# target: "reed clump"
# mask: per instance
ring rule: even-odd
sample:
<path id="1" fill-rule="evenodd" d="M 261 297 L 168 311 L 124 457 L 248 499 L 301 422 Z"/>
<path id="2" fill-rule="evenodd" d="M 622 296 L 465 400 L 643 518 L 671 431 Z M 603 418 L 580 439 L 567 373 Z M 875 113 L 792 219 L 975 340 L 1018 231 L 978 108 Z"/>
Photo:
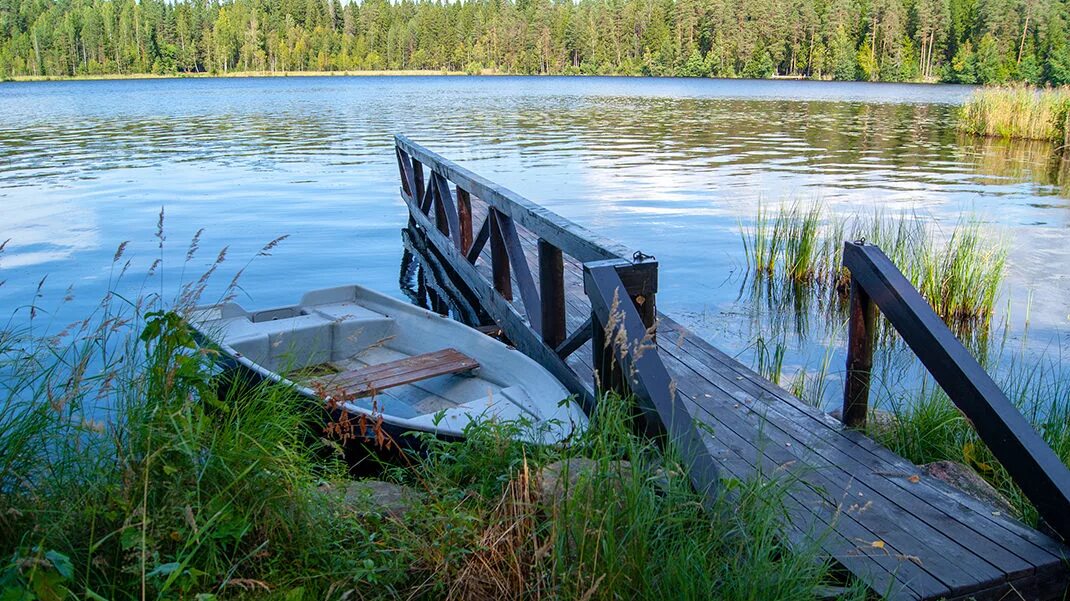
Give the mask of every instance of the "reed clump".
<path id="1" fill-rule="evenodd" d="M 976 218 L 962 218 L 948 236 L 943 234 L 932 224 L 912 214 L 891 216 L 879 211 L 867 215 L 848 218 L 830 215 L 820 202 L 805 206 L 795 203 L 781 207 L 773 218 L 766 208 L 759 207 L 753 226 L 740 225 L 748 269 L 756 281 L 781 280 L 794 287 L 824 289 L 845 298 L 849 291 L 849 273 L 841 266 L 844 240 L 861 240 L 880 247 L 929 302 L 943 319 L 953 325 L 988 323 L 998 300 L 1005 275 L 1007 254 L 1006 246 L 1001 237 L 992 235 Z M 842 303 L 829 303 L 829 307 L 844 307 Z"/>
<path id="2" fill-rule="evenodd" d="M 1065 148 L 1070 140 L 1070 86 L 1038 88 L 1023 84 L 1009 84 L 994 86 L 986 86 L 974 92 L 962 108 L 958 125 L 961 130 L 973 134 L 996 137 L 1047 140 Z"/>
<path id="3" fill-rule="evenodd" d="M 821 222 L 821 206 L 817 204 L 807 207 L 798 203 L 780 206 L 775 215 L 759 204 L 753 226 L 749 230 L 741 224 L 741 235 L 748 267 L 759 273 L 773 275 L 780 267 L 790 279 L 801 282 L 811 280 L 817 273 L 820 247 L 819 230 Z"/>

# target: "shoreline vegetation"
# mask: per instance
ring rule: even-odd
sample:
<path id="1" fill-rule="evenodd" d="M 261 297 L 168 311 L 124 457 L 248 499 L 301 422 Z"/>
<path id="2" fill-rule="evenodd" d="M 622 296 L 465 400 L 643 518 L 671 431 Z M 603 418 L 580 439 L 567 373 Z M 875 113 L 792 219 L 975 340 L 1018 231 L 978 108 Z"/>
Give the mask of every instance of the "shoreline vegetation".
<path id="1" fill-rule="evenodd" d="M 476 73 L 485 70 L 512 74 L 621 75 L 766 78 L 779 76 L 862 81 L 938 81 L 974 84 L 1015 82 L 1070 84 L 1070 0 L 1039 3 L 977 3 L 973 0 L 887 0 L 881 4 L 800 0 L 774 0 L 762 3 L 673 0 L 658 3 L 630 0 L 610 4 L 593 0 L 560 3 L 477 0 L 444 3 L 431 0 L 342 2 L 338 0 L 228 0 L 206 3 L 195 0 L 14 0 L 0 23 L 0 77 L 251 71 L 423 70 Z"/>
<path id="2" fill-rule="evenodd" d="M 525 76 L 574 77 L 594 76 L 644 78 L 658 77 L 696 79 L 690 76 L 635 74 L 540 73 L 535 74 L 515 73 L 480 68 L 469 70 L 415 69 L 292 70 L 275 70 L 176 72 L 113 73 L 60 75 L 0 75 L 0 82 L 85 81 L 221 78 L 298 77 L 378 77 L 401 76 L 432 76 L 455 77 L 461 76 L 504 77 Z M 813 77 L 805 75 L 774 75 L 766 77 L 753 78 L 739 77 L 722 77 L 708 76 L 702 78 L 728 80 L 808 81 L 823 82 L 841 81 L 831 77 Z M 937 79 L 918 79 L 899 83 L 925 85 L 933 85 L 944 83 Z"/>
<path id="3" fill-rule="evenodd" d="M 756 285 L 766 280 L 825 291 L 845 301 L 849 293 L 849 274 L 842 266 L 843 241 L 863 239 L 880 247 L 948 325 L 956 329 L 988 328 L 1005 278 L 1007 250 L 1005 241 L 985 229 L 976 217 L 963 217 L 947 232 L 914 214 L 890 215 L 880 211 L 849 217 L 831 215 L 823 204 L 817 201 L 807 204 L 797 202 L 782 205 L 774 211 L 759 205 L 751 223 L 740 222 L 739 229 L 748 273 Z M 832 302 L 829 307 L 847 308 L 843 302 Z"/>
<path id="4" fill-rule="evenodd" d="M 990 338 L 991 318 L 1004 289 L 1008 243 L 1003 235 L 984 226 L 976 217 L 963 215 L 953 227 L 944 231 L 915 214 L 888 215 L 881 212 L 844 218 L 828 214 L 821 203 L 803 204 L 795 201 L 774 209 L 759 207 L 751 221 L 740 221 L 740 236 L 748 272 L 746 284 L 755 287 L 755 304 L 766 304 L 763 295 L 770 297 L 768 311 L 791 314 L 800 298 L 810 296 L 827 300 L 801 310 L 824 311 L 830 323 L 846 323 L 849 275 L 842 269 L 842 240 L 863 238 L 880 247 L 906 276 L 994 378 L 1002 390 L 1066 465 L 1070 465 L 1070 373 L 1061 365 L 1063 349 L 1055 348 L 1051 356 L 1034 356 Z M 883 316 L 879 316 L 867 435 L 918 466 L 944 461 L 965 465 L 991 485 L 1025 523 L 1038 527 L 1038 513 L 980 438 L 970 422 L 909 353 L 901 357 L 902 342 Z M 837 377 L 830 378 L 831 347 L 844 348 L 843 331 L 830 335 L 829 350 L 818 367 L 802 366 L 793 376 L 783 373 L 788 349 L 781 333 L 755 343 L 754 369 L 775 383 L 782 384 L 803 401 L 817 407 L 826 406 L 828 387 L 843 389 Z M 904 374 L 917 373 L 921 381 L 915 386 L 904 384 Z M 773 329 L 793 330 L 793 326 L 773 323 Z"/>
<path id="5" fill-rule="evenodd" d="M 425 70 L 412 69 L 414 70 L 360 70 L 338 71 L 246 71 L 214 72 L 139 73 L 121 74 L 116 73 L 90 75 L 86 74 L 50 76 L 20 75 L 3 77 L 0 81 L 15 82 L 67 81 L 143 80 L 158 79 L 188 79 L 286 77 L 375 77 L 398 76 L 433 76 L 498 75 L 491 72 L 469 73 L 462 71 Z"/>
<path id="6" fill-rule="evenodd" d="M 1037 88 L 1024 85 L 1001 85 L 981 88 L 973 93 L 962 108 L 958 128 L 968 133 L 1007 139 L 1021 139 L 1042 140 L 1054 143 L 1058 151 L 1070 148 L 1070 86 Z"/>
<path id="7" fill-rule="evenodd" d="M 783 538 L 784 498 L 791 479 L 725 483 L 731 492 L 708 504 L 693 488 L 675 453 L 634 434 L 631 402 L 617 397 L 603 397 L 593 427 L 566 446 L 528 446 L 515 440 L 524 423 L 488 423 L 470 427 L 463 443 L 424 438 L 425 454 L 404 454 L 396 464 L 367 461 L 360 467 L 378 479 L 353 482 L 338 439 L 323 436 L 324 408 L 276 384 L 244 382 L 213 368 L 211 353 L 197 347 L 183 317 L 227 258 L 224 249 L 202 277 L 184 286 L 174 303 L 161 302 L 158 292 L 131 299 L 109 293 L 95 313 L 61 337 L 44 336 L 36 322 L 27 330 L 0 330 L 0 575 L 0 596 L 6 599 L 310 599 L 618 599 L 622 598 L 749 599 L 867 598 L 860 585 L 843 582 L 820 553 L 819 543 L 791 544 Z M 112 289 L 124 288 L 125 243 L 115 253 Z M 199 263 L 197 237 L 186 254 L 186 267 Z M 29 320 L 49 319 L 36 298 Z M 395 501 L 384 501 L 375 490 L 398 491 Z M 145 289 L 161 277 L 154 264 Z"/>

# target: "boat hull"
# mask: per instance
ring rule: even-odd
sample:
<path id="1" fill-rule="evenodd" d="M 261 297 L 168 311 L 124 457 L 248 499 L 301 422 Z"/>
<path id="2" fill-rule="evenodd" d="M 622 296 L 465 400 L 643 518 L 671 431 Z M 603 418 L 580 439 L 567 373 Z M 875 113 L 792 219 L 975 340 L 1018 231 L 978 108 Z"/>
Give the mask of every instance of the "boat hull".
<path id="1" fill-rule="evenodd" d="M 297 393 L 322 403 L 339 415 L 333 416 L 342 422 L 380 423 L 380 432 L 400 443 L 418 438 L 406 434 L 423 431 L 448 440 L 462 439 L 473 423 L 490 421 L 507 422 L 519 439 L 546 444 L 566 441 L 586 428 L 586 417 L 561 384 L 532 359 L 490 337 L 450 319 L 359 286 L 346 286 L 309 292 L 295 305 L 250 312 L 233 303 L 200 307 L 189 320 L 201 338 L 218 347 L 220 360 L 228 369 L 240 370 L 244 377 L 292 386 Z M 448 348 L 456 349 L 479 364 L 472 373 L 444 373 L 351 399 L 343 389 L 332 388 L 332 381 L 372 368 L 414 359 Z"/>

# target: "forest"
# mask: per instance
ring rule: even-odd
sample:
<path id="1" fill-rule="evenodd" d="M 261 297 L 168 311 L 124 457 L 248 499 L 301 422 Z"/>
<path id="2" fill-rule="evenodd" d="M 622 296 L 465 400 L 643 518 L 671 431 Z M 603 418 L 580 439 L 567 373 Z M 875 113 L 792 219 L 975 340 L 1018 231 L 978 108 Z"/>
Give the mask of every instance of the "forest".
<path id="1" fill-rule="evenodd" d="M 908 81 L 1070 83 L 1070 0 L 370 0 L 342 2 L 338 0 L 0 0 L 0 77 L 218 73 L 269 71 L 427 70 L 476 73 L 640 75 L 710 77 L 802 77 L 845 80 Z"/>

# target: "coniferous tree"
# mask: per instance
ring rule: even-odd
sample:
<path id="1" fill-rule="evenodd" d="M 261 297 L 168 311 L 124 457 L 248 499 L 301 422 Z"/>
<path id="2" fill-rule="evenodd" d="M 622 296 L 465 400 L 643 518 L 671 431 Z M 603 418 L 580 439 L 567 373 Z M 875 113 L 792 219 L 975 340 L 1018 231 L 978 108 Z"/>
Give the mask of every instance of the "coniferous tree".
<path id="1" fill-rule="evenodd" d="M 478 72 L 632 74 L 734 77 L 743 76 L 801 75 L 819 78 L 901 81 L 941 79 L 966 83 L 988 83 L 1015 79 L 1037 83 L 1070 83 L 1070 0 L 575 0 L 202 0 L 0 0 L 0 76 L 39 76 L 301 70 L 418 69 Z"/>

